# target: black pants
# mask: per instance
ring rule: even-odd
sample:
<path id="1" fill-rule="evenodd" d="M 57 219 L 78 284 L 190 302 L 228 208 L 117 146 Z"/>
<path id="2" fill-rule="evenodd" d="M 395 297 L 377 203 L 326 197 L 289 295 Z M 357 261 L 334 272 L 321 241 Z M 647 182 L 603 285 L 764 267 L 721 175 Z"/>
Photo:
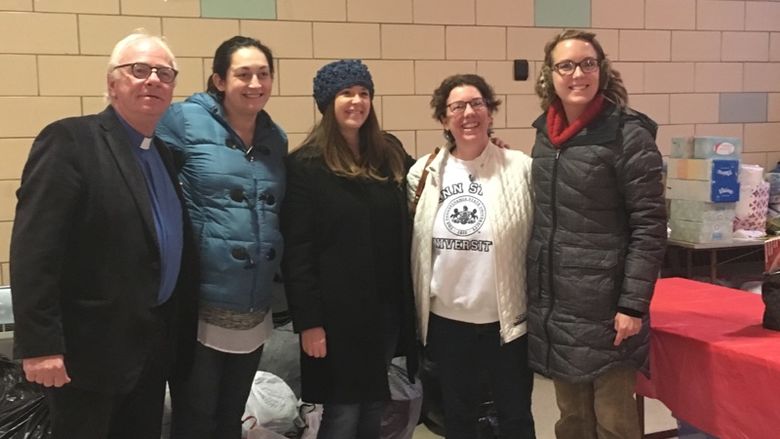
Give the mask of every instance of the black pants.
<path id="1" fill-rule="evenodd" d="M 477 429 L 478 413 L 482 392 L 480 376 L 487 371 L 498 418 L 500 439 L 535 439 L 535 429 L 531 409 L 531 397 L 533 385 L 533 374 L 528 366 L 527 357 L 527 334 L 501 346 L 498 323 L 474 324 L 457 321 L 430 314 L 427 347 L 438 369 L 444 404 L 446 439 L 473 439 L 478 437 Z"/>
<path id="2" fill-rule="evenodd" d="M 263 350 L 262 346 L 253 352 L 244 354 L 236 354 L 221 352 L 197 342 L 191 373 L 185 381 L 171 382 L 172 412 L 171 439 L 241 439 L 241 420 Z"/>

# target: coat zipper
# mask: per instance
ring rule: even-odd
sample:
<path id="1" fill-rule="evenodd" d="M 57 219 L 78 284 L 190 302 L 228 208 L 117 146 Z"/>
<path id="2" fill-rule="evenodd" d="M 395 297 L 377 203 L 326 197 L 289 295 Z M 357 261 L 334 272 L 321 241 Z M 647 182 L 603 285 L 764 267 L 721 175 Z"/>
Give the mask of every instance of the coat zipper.
<path id="1" fill-rule="evenodd" d="M 556 187 L 557 171 L 561 149 L 559 148 L 556 152 L 551 181 L 551 201 L 552 221 L 548 249 L 548 287 L 550 294 L 550 305 L 544 319 L 544 327 L 547 344 L 547 349 L 545 369 L 549 371 L 550 366 L 551 348 L 550 332 L 549 327 L 549 322 L 553 308 L 555 304 L 555 295 L 553 269 L 553 245 L 557 228 L 557 206 L 556 202 L 557 194 Z"/>

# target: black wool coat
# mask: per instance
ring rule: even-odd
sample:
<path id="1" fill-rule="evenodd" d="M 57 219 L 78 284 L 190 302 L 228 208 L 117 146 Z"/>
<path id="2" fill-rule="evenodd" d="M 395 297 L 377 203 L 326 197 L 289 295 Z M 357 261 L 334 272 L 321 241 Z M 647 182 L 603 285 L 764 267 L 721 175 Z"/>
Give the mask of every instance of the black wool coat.
<path id="1" fill-rule="evenodd" d="M 316 146 L 306 145 L 290 154 L 287 161 L 288 187 L 282 210 L 282 229 L 285 240 L 285 253 L 282 265 L 288 301 L 296 332 L 320 326 L 325 328 L 327 340 L 327 356 L 318 360 L 301 352 L 301 363 L 303 399 L 308 402 L 349 403 L 388 400 L 389 396 L 382 329 L 382 307 L 373 273 L 376 266 L 385 261 L 375 260 L 371 242 L 370 208 L 361 198 L 365 195 L 362 181 L 337 176 L 327 168 Z M 401 328 L 397 354 L 406 355 L 410 376 L 414 376 L 417 364 L 414 306 L 410 272 L 410 224 L 404 187 L 398 187 L 402 233 L 396 238 L 402 242 L 402 254 L 385 254 L 385 258 L 399 258 L 402 270 Z"/>

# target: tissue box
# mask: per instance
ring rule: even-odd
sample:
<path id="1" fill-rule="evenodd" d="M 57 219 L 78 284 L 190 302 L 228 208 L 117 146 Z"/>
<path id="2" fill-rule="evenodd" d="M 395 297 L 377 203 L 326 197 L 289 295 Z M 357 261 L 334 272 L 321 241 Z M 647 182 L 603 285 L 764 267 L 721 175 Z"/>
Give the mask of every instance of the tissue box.
<path id="1" fill-rule="evenodd" d="M 720 178 L 733 178 L 738 179 L 740 164 L 738 160 L 702 159 L 683 159 L 669 158 L 667 164 L 667 168 L 668 178 L 682 179 L 687 180 L 714 180 Z"/>
<path id="2" fill-rule="evenodd" d="M 670 238 L 674 240 L 696 243 L 729 242 L 733 239 L 733 220 L 719 221 L 697 221 L 679 220 L 673 218 L 669 220 L 669 227 L 671 230 Z"/>
<path id="3" fill-rule="evenodd" d="M 740 138 L 731 137 L 701 136 L 703 137 L 677 137 L 672 139 L 672 146 L 671 157 L 676 158 L 691 158 L 706 159 L 710 158 L 731 159 L 739 160 L 742 150 L 742 143 Z"/>
<path id="4" fill-rule="evenodd" d="M 687 200 L 720 203 L 733 203 L 739 200 L 740 186 L 737 180 L 736 176 L 729 178 L 721 178 L 710 181 L 695 180 L 669 179 L 666 180 L 666 198 L 669 199 Z"/>
<path id="5" fill-rule="evenodd" d="M 733 221 L 736 215 L 735 211 L 736 203 L 715 203 L 699 201 L 672 199 L 670 207 L 670 218 L 681 220 L 694 221 Z"/>

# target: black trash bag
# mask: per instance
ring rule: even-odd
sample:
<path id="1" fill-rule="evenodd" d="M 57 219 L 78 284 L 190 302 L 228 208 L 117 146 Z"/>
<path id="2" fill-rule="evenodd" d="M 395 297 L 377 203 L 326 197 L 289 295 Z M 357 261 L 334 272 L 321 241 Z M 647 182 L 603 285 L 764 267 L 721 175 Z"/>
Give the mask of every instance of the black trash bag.
<path id="1" fill-rule="evenodd" d="M 19 365 L 4 356 L 0 356 L 0 439 L 51 439 L 51 423 L 49 409 L 43 390 L 39 385 L 27 382 Z"/>
<path id="2" fill-rule="evenodd" d="M 774 273 L 765 275 L 762 287 L 762 298 L 765 305 L 765 310 L 763 318 L 763 326 L 768 329 L 780 331 L 780 273 Z"/>
<path id="3" fill-rule="evenodd" d="M 419 368 L 420 380 L 423 386 L 423 400 L 420 421 L 433 433 L 440 436 L 446 436 L 443 407 L 443 401 L 441 385 L 438 376 L 437 366 L 424 349 L 421 357 L 421 364 Z M 482 384 L 482 400 L 478 416 L 478 439 L 498 439 L 498 419 L 490 388 L 487 374 L 484 373 L 473 379 L 478 379 Z"/>

